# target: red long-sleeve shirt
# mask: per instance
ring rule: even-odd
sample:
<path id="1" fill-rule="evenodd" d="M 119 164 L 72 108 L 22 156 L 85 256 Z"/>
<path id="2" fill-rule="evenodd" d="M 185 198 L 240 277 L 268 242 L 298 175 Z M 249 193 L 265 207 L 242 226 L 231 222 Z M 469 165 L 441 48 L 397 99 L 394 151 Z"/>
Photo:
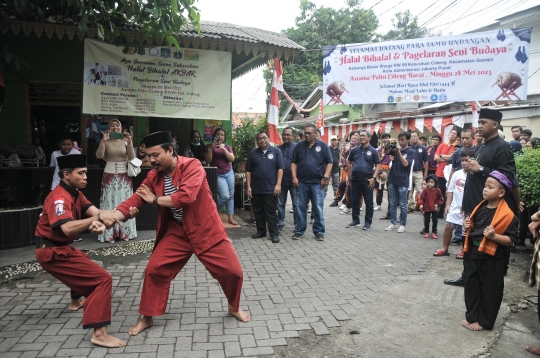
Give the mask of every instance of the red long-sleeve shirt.
<path id="1" fill-rule="evenodd" d="M 192 244 L 196 255 L 204 252 L 222 240 L 228 240 L 227 233 L 222 223 L 208 185 L 205 172 L 199 160 L 179 156 L 176 169 L 171 176 L 172 182 L 178 191 L 170 196 L 176 208 L 183 210 L 182 222 L 185 234 Z M 143 182 L 155 195 L 164 196 L 164 173 L 151 170 Z M 158 222 L 155 246 L 157 246 L 160 240 L 164 235 L 170 220 L 174 220 L 171 213 L 171 209 L 163 206 L 158 206 Z M 146 203 L 140 196 L 134 194 L 116 208 L 129 218 L 129 207 L 141 208 Z"/>
<path id="2" fill-rule="evenodd" d="M 418 200 L 418 204 L 423 206 L 423 212 L 431 212 L 436 211 L 434 207 L 436 204 L 440 207 L 444 202 L 444 198 L 440 189 L 435 187 L 433 190 L 425 188 L 427 189 L 422 190 L 421 194 Z"/>

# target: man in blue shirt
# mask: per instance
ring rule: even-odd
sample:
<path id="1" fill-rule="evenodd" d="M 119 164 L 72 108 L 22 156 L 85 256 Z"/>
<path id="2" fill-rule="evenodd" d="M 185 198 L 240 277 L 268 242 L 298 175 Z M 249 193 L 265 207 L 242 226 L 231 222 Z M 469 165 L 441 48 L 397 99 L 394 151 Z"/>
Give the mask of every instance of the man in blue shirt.
<path id="1" fill-rule="evenodd" d="M 328 145 L 320 140 L 316 139 L 316 127 L 312 124 L 306 124 L 304 134 L 305 140 L 298 143 L 294 149 L 291 168 L 293 185 L 297 187 L 297 200 L 298 222 L 293 239 L 297 240 L 304 236 L 307 225 L 307 211 L 308 201 L 311 200 L 314 217 L 313 231 L 318 241 L 324 241 L 325 226 L 323 214 L 324 189 L 328 184 L 333 161 L 331 155 Z"/>
<path id="2" fill-rule="evenodd" d="M 266 227 L 268 224 L 268 229 L 273 243 L 279 243 L 277 208 L 277 198 L 280 194 L 284 165 L 281 149 L 270 146 L 269 137 L 267 133 L 263 131 L 257 134 L 256 138 L 258 147 L 249 153 L 246 165 L 246 178 L 248 195 L 252 198 L 251 201 L 256 220 L 257 232 L 252 238 L 261 238 L 266 236 Z"/>
<path id="3" fill-rule="evenodd" d="M 408 147 L 408 143 L 410 139 L 410 132 L 400 132 L 398 136 L 398 143 L 396 148 L 389 148 L 387 154 L 394 155 L 388 178 L 388 188 L 390 203 L 390 210 L 391 224 L 384 230 L 388 231 L 397 230 L 398 234 L 405 232 L 406 221 L 407 217 L 407 198 L 410 185 L 411 164 L 414 159 L 415 151 Z M 401 209 L 400 225 L 397 229 L 397 208 L 398 204 Z"/>
<path id="4" fill-rule="evenodd" d="M 285 222 L 285 208 L 287 200 L 287 193 L 290 192 L 293 209 L 293 219 L 295 230 L 297 225 L 297 188 L 292 183 L 292 176 L 291 167 L 293 152 L 297 144 L 293 141 L 294 135 L 294 131 L 292 127 L 288 126 L 282 130 L 282 138 L 283 144 L 277 147 L 281 150 L 284 162 L 283 178 L 282 179 L 281 192 L 278 198 L 278 231 L 280 232 L 283 230 Z"/>
<path id="5" fill-rule="evenodd" d="M 375 179 L 380 171 L 380 159 L 377 150 L 370 145 L 371 134 L 363 129 L 359 134 L 359 145 L 351 151 L 347 160 L 347 172 L 352 173 L 350 183 L 352 190 L 352 222 L 345 227 L 350 228 L 360 226 L 360 198 L 363 196 L 366 206 L 366 212 L 363 230 L 369 230 L 372 222 L 374 208 L 373 203 L 373 191 L 375 183 Z"/>
<path id="6" fill-rule="evenodd" d="M 429 156 L 428 158 L 427 148 L 419 143 L 419 136 L 417 131 L 411 132 L 410 147 L 415 153 L 414 158 L 414 162 L 412 175 L 412 179 L 414 186 L 409 192 L 409 197 L 408 201 L 409 213 L 412 213 L 416 207 L 414 191 L 418 193 L 419 198 L 422 190 L 422 181 L 427 177 L 428 173 L 428 164 Z"/>

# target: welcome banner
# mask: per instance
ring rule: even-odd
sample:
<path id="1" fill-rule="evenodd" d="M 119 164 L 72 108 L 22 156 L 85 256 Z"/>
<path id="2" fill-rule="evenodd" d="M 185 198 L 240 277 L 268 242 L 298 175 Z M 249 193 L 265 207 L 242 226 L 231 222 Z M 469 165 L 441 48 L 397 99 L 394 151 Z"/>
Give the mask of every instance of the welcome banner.
<path id="1" fill-rule="evenodd" d="M 114 115 L 230 120 L 231 86 L 231 76 L 232 54 L 227 52 L 156 46 L 145 48 L 144 52 L 127 54 L 123 53 L 123 48 L 93 40 L 86 39 L 84 45 L 84 80 L 83 113 L 93 114 Z"/>
<path id="2" fill-rule="evenodd" d="M 325 105 L 409 102 L 432 102 L 486 100 L 524 100 L 527 96 L 527 85 L 530 49 L 531 27 L 507 30 L 499 30 L 450 36 L 375 43 L 328 46 L 323 49 L 323 84 Z"/>

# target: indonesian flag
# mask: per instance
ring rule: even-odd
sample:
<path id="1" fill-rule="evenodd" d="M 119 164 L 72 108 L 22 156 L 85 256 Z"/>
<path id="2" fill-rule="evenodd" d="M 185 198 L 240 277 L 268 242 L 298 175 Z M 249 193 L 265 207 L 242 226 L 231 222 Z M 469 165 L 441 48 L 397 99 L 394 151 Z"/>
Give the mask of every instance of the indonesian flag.
<path id="1" fill-rule="evenodd" d="M 471 101 L 472 115 L 472 127 L 476 129 L 478 126 L 479 114 L 478 114 L 475 101 L 473 101 L 472 103 Z"/>
<path id="2" fill-rule="evenodd" d="M 319 113 L 317 122 L 316 126 L 321 132 L 321 139 L 326 142 L 327 142 L 324 129 L 324 118 L 323 107 L 323 103 L 322 98 L 319 102 Z"/>
<path id="3" fill-rule="evenodd" d="M 278 113 L 279 115 L 279 104 L 278 91 L 283 91 L 283 82 L 282 75 L 283 73 L 281 65 L 277 57 L 274 57 L 274 67 L 270 100 L 268 111 L 267 122 L 267 129 L 270 139 L 269 137 L 271 143 L 278 145 L 282 144 L 281 138 L 278 131 L 277 127 L 279 122 Z"/>

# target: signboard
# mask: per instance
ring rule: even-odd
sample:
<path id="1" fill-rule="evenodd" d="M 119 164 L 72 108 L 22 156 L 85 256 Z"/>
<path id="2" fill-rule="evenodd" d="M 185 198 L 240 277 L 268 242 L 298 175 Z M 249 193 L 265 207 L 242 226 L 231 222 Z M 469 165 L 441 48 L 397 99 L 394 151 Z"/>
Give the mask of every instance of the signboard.
<path id="1" fill-rule="evenodd" d="M 527 98 L 527 86 L 530 49 L 531 28 L 518 28 L 520 29 L 500 30 L 451 36 L 386 42 L 325 47 L 323 51 L 323 88 L 325 105 L 340 104 L 391 103 L 402 102 L 432 102 L 486 100 L 523 100 Z"/>
<path id="2" fill-rule="evenodd" d="M 144 54 L 124 54 L 123 48 L 93 40 L 86 39 L 84 43 L 84 74 L 83 113 L 110 115 L 125 115 L 158 117 L 230 120 L 232 54 L 228 52 L 162 47 L 149 47 L 144 49 Z"/>

